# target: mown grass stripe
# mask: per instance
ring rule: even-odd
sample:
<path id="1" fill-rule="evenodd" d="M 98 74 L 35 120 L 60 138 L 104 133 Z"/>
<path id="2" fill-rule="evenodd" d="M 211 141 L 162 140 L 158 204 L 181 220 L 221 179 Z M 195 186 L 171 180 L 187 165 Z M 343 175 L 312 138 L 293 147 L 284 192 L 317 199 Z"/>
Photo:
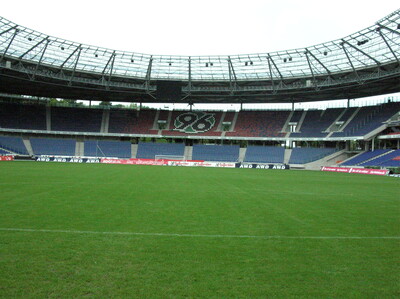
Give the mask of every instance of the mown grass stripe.
<path id="1" fill-rule="evenodd" d="M 238 238 L 261 239 L 400 239 L 400 236 L 272 236 L 250 235 L 241 235 L 207 234 L 191 234 L 169 233 L 154 233 L 132 232 L 125 232 L 109 231 L 111 232 L 103 231 L 90 231 L 70 230 L 48 229 L 19 228 L 18 228 L 0 228 L 0 231 L 30 232 L 57 233 L 84 234 L 116 235 L 141 236 L 150 236 L 173 237 L 179 237 L 202 238 Z"/>

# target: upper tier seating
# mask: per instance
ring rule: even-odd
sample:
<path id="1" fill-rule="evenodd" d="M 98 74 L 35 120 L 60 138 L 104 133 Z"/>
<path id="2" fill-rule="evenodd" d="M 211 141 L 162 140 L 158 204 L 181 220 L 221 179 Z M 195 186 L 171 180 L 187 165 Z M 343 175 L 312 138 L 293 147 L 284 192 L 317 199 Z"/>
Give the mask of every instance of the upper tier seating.
<path id="1" fill-rule="evenodd" d="M 233 128 L 233 132 L 227 132 L 225 136 L 250 137 L 282 137 L 286 134 L 281 132 L 290 112 L 288 111 L 241 111 L 238 115 L 237 121 L 235 127 Z"/>
<path id="2" fill-rule="evenodd" d="M 108 132 L 111 133 L 139 134 L 151 134 L 150 130 L 152 129 L 156 113 L 156 110 L 142 110 L 138 111 L 134 110 L 115 109 L 111 109 L 110 111 L 109 128 Z"/>
<path id="3" fill-rule="evenodd" d="M 316 110 L 311 110 L 307 111 L 303 122 L 299 132 L 291 133 L 290 137 L 326 137 L 329 132 L 325 132 L 329 127 L 339 116 L 343 112 L 343 107 L 338 109 Z"/>
<path id="4" fill-rule="evenodd" d="M 144 142 L 140 142 L 138 145 L 138 149 L 136 157 L 138 158 L 145 159 L 153 159 L 158 155 L 182 156 L 184 155 L 185 145 L 182 143 L 160 143 Z"/>
<path id="5" fill-rule="evenodd" d="M 24 155 L 28 155 L 27 149 L 26 148 L 21 137 L 5 136 L 0 136 L 0 147 L 7 150 L 11 151 L 17 154 Z"/>
<path id="6" fill-rule="evenodd" d="M 21 129 L 38 130 L 46 130 L 46 107 L 42 105 L 26 105 L 6 103 L 0 103 L 0 127 L 3 128 Z"/>
<path id="7" fill-rule="evenodd" d="M 52 131 L 62 131 L 85 132 L 100 132 L 101 124 L 102 120 L 103 110 L 99 109 L 78 108 L 72 107 L 51 107 L 51 127 Z"/>
<path id="8" fill-rule="evenodd" d="M 190 113 L 197 113 L 195 112 L 173 111 L 169 125 L 169 129 L 161 131 L 163 135 L 172 136 L 186 136 L 192 133 L 187 133 L 178 131 L 175 126 L 175 122 L 178 117 L 183 114 Z M 215 121 L 212 127 L 208 130 L 204 129 L 204 132 L 200 132 L 194 134 L 197 136 L 221 136 L 222 131 L 218 131 L 218 126 L 221 120 L 222 114 L 222 112 L 204 112 L 213 116 Z M 203 130 L 201 126 L 201 120 L 197 129 L 199 131 Z M 193 122 L 196 122 L 196 119 L 194 118 Z"/>
<path id="9" fill-rule="evenodd" d="M 334 148 L 293 148 L 289 163 L 292 164 L 303 164 L 318 160 L 335 152 L 337 150 Z"/>
<path id="10" fill-rule="evenodd" d="M 48 138 L 30 138 L 32 148 L 35 155 L 50 155 L 71 156 L 75 156 L 75 152 L 76 142 L 74 139 L 70 139 Z"/>
<path id="11" fill-rule="evenodd" d="M 357 114 L 355 116 L 343 130 L 343 132 L 337 132 L 333 133 L 331 137 L 356 136 L 363 136 L 367 134 L 377 128 L 381 126 L 383 122 L 387 120 L 397 112 L 400 108 L 400 103 L 390 103 L 377 106 L 373 106 L 361 107 Z"/>
<path id="12" fill-rule="evenodd" d="M 253 163 L 283 163 L 284 161 L 284 156 L 285 150 L 283 147 L 271 146 L 248 146 L 246 152 L 245 159 L 244 157 L 244 162 Z"/>
<path id="13" fill-rule="evenodd" d="M 131 142 L 111 141 L 106 141 L 88 140 L 84 141 L 84 155 L 90 157 L 104 157 L 127 158 L 131 158 Z"/>
<path id="14" fill-rule="evenodd" d="M 240 148 L 239 145 L 209 145 L 195 144 L 193 147 L 192 159 L 195 160 L 213 161 L 236 162 L 239 157 L 239 152 Z"/>
<path id="15" fill-rule="evenodd" d="M 214 136 L 262 138 L 285 137 L 284 127 L 287 121 L 299 123 L 304 114 L 304 120 L 299 128 L 299 132 L 292 132 L 289 137 L 315 137 L 324 138 L 330 133 L 325 131 L 337 120 L 345 124 L 342 132 L 333 132 L 329 137 L 363 136 L 373 131 L 400 110 L 400 101 L 377 106 L 356 108 L 319 110 L 299 111 L 259 111 L 221 112 L 208 112 L 214 115 L 215 121 L 212 128 L 203 132 L 187 133 L 175 130 L 175 120 L 180 114 L 189 113 L 189 111 L 145 110 L 120 109 L 112 108 L 106 113 L 101 109 L 94 109 L 75 107 L 71 108 L 63 107 L 47 107 L 41 104 L 0 103 L 0 128 L 9 129 L 44 130 L 48 128 L 53 131 L 92 132 L 100 133 L 103 121 L 105 133 L 123 134 L 158 135 L 159 131 L 157 120 L 162 120 L 167 122 L 165 129 L 161 131 L 161 135 L 178 136 Z M 231 131 L 223 132 L 220 125 L 225 121 L 232 123 Z M 108 132 L 107 130 L 107 117 L 109 111 Z"/>

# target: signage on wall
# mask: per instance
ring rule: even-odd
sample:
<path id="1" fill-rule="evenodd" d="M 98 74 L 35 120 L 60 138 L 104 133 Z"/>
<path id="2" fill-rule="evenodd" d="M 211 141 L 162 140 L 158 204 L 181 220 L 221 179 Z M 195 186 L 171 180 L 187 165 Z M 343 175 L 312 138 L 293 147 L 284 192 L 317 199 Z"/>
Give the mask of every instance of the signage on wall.
<path id="1" fill-rule="evenodd" d="M 185 133 L 194 134 L 206 132 L 213 128 L 216 122 L 215 117 L 213 113 L 197 112 L 186 112 L 178 115 L 174 121 L 174 130 Z"/>

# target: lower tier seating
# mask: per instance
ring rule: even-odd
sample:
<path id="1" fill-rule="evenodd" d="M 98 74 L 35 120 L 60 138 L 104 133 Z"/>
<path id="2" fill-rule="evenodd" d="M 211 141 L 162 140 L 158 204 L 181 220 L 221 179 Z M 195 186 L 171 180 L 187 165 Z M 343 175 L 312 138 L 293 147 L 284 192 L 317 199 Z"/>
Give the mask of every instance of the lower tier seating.
<path id="1" fill-rule="evenodd" d="M 125 142 L 119 141 L 110 141 L 86 140 L 84 143 L 84 155 L 91 157 L 106 157 L 127 158 L 131 158 L 131 143 L 124 141 Z"/>
<path id="2" fill-rule="evenodd" d="M 76 143 L 75 139 L 48 138 L 30 138 L 32 148 L 35 155 L 50 155 L 71 156 L 75 156 L 75 151 Z"/>
<path id="3" fill-rule="evenodd" d="M 271 146 L 248 146 L 246 152 L 245 159 L 244 157 L 244 162 L 253 163 L 283 163 L 284 161 L 284 156 L 285 150 L 283 147 Z"/>
<path id="4" fill-rule="evenodd" d="M 294 148 L 292 151 L 291 157 L 289 163 L 292 164 L 303 164 L 310 163 L 310 162 L 318 160 L 335 152 L 337 150 L 334 148 Z"/>
<path id="5" fill-rule="evenodd" d="M 207 145 L 197 144 L 193 146 L 193 150 L 192 159 L 194 160 L 217 161 L 232 162 L 236 162 L 239 157 L 239 152 L 240 148 L 239 145 Z"/>
<path id="6" fill-rule="evenodd" d="M 6 150 L 11 151 L 14 153 L 22 155 L 28 155 L 27 149 L 26 148 L 21 137 L 5 136 L 0 136 L 0 147 Z"/>

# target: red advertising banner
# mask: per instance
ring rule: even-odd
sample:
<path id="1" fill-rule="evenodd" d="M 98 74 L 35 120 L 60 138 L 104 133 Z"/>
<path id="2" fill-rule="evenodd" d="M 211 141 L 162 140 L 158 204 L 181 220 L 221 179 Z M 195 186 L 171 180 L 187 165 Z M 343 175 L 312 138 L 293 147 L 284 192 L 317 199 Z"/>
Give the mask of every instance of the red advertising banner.
<path id="1" fill-rule="evenodd" d="M 158 160 L 150 159 L 109 159 L 103 158 L 105 159 L 101 159 L 100 163 L 109 164 L 113 164 L 134 165 L 156 165 L 160 166 L 164 165 L 168 165 L 168 163 L 173 161 L 181 163 L 184 161 L 178 160 L 170 160 L 162 159 Z M 202 161 L 187 161 L 190 162 L 204 162 Z"/>
<path id="2" fill-rule="evenodd" d="M 0 161 L 13 161 L 14 159 L 14 157 L 12 156 L 0 156 Z"/>
<path id="3" fill-rule="evenodd" d="M 206 167 L 217 167 L 230 168 L 234 168 L 236 167 L 236 163 L 222 162 L 213 162 L 195 161 L 168 161 L 168 165 L 171 166 L 187 166 Z"/>
<path id="4" fill-rule="evenodd" d="M 389 171 L 388 170 L 378 169 L 355 168 L 335 167 L 327 167 L 323 166 L 322 168 L 321 166 L 321 171 L 335 172 L 350 173 L 364 174 L 373 175 L 387 175 Z"/>
<path id="5" fill-rule="evenodd" d="M 99 162 L 106 164 L 114 164 L 133 165 L 167 165 L 168 160 L 164 160 L 144 159 L 101 159 L 101 161 Z"/>

